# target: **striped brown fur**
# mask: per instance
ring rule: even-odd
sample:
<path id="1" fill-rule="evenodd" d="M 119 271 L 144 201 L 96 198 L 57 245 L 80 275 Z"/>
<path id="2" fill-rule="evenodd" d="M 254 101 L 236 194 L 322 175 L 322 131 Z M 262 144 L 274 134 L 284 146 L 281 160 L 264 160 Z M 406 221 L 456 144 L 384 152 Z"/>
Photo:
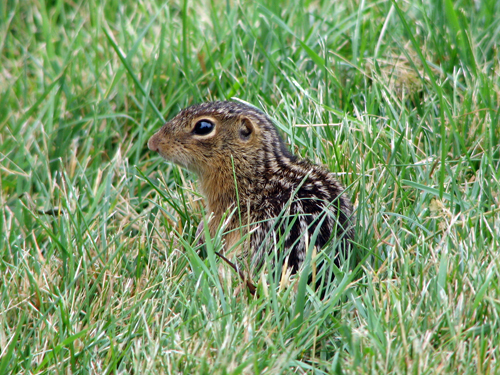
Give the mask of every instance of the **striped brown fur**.
<path id="1" fill-rule="evenodd" d="M 149 148 L 160 153 L 164 158 L 198 174 L 202 191 L 206 199 L 207 210 L 215 215 L 209 223 L 210 234 L 214 235 L 224 215 L 239 203 L 240 212 L 233 215 L 226 227 L 225 248 L 229 249 L 240 240 L 241 227 L 251 231 L 249 245 L 240 248 L 239 259 L 247 261 L 253 271 L 258 270 L 262 265 L 266 254 L 274 254 L 278 251 L 275 245 L 281 238 L 284 243 L 282 249 L 293 272 L 297 271 L 305 259 L 307 247 L 316 228 L 320 224 L 315 244 L 319 251 L 333 236 L 339 241 L 338 250 L 347 250 L 354 235 L 352 210 L 352 204 L 344 192 L 344 188 L 327 169 L 296 157 L 289 152 L 272 122 L 263 112 L 246 104 L 226 101 L 222 102 L 209 102 L 189 107 L 183 110 L 151 137 L 148 143 Z M 208 121 L 215 126 L 208 134 L 198 135 L 196 129 L 200 121 Z M 285 239 L 279 236 L 286 232 Z"/>

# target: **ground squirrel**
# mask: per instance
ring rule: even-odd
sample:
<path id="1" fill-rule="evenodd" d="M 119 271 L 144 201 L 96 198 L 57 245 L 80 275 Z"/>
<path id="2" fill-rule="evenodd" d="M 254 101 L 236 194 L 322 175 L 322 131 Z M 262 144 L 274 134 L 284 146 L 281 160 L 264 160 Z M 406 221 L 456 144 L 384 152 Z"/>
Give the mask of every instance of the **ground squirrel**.
<path id="1" fill-rule="evenodd" d="M 329 171 L 306 160 L 300 160 L 289 152 L 272 122 L 263 112 L 246 104 L 224 101 L 194 105 L 183 110 L 148 140 L 148 147 L 166 159 L 188 169 L 198 175 L 202 191 L 206 199 L 207 211 L 214 214 L 209 224 L 210 234 L 214 235 L 224 215 L 239 204 L 240 211 L 232 216 L 226 227 L 225 248 L 230 248 L 240 240 L 241 230 L 234 230 L 243 227 L 250 230 L 249 245 L 239 257 L 245 257 L 254 272 L 262 266 L 266 254 L 285 255 L 287 263 L 295 274 L 305 259 L 308 244 L 319 224 L 315 245 L 319 251 L 332 237 L 339 241 L 337 250 L 346 250 L 354 235 L 352 205 L 342 186 Z"/>

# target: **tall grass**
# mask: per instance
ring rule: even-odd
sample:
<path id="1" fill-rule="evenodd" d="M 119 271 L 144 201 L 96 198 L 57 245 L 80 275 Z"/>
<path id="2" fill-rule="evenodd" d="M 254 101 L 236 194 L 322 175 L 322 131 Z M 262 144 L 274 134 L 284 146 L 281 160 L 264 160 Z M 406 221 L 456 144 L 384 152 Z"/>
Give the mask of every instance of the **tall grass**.
<path id="1" fill-rule="evenodd" d="M 75 0 L 33 1 L 8 0 L 0 4 L 0 373 L 270 373 L 451 373 L 476 374 L 500 372 L 500 293 L 499 286 L 500 198 L 499 85 L 500 3 L 494 0 L 479 1 L 265 1 L 251 2 Z M 310 288 L 298 288 L 299 277 L 281 284 L 268 269 L 261 273 L 256 298 L 237 290 L 242 282 L 213 256 L 220 246 L 220 236 L 210 241 L 203 257 L 194 237 L 198 223 L 207 217 L 194 175 L 161 160 L 145 146 L 149 136 L 180 109 L 192 103 L 235 97 L 254 104 L 272 117 L 294 153 L 326 165 L 346 185 L 356 207 L 357 229 L 355 253 L 361 273 L 344 264 L 323 300 Z"/>

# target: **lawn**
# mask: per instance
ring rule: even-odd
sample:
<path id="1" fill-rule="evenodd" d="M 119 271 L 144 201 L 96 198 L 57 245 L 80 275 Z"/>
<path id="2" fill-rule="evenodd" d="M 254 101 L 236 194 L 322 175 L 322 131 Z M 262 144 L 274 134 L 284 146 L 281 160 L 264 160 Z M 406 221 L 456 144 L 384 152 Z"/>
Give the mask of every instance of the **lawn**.
<path id="1" fill-rule="evenodd" d="M 500 373 L 500 1 L 444 0 L 233 1 L 5 0 L 0 5 L 0 374 L 287 374 L 476 374 Z M 252 103 L 271 117 L 294 154 L 327 166 L 345 184 L 356 209 L 356 237 L 350 261 L 340 267 L 324 298 L 309 287 L 299 288 L 300 275 L 281 283 L 267 267 L 255 281 L 259 290 L 255 297 L 241 289 L 239 277 L 213 255 L 221 246 L 216 237 L 201 252 L 194 237 L 198 223 L 207 217 L 195 175 L 161 159 L 147 148 L 147 140 L 163 123 L 189 104 L 233 98 Z"/>

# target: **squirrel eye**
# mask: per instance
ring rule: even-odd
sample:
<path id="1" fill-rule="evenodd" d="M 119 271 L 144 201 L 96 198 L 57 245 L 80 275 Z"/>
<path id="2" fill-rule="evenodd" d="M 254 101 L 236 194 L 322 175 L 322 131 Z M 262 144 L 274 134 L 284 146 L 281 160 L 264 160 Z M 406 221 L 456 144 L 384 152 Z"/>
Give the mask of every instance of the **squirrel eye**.
<path id="1" fill-rule="evenodd" d="M 193 133 L 197 135 L 206 135 L 212 132 L 215 127 L 213 123 L 211 121 L 205 120 L 201 120 L 196 123 L 196 124 L 193 130 Z"/>

